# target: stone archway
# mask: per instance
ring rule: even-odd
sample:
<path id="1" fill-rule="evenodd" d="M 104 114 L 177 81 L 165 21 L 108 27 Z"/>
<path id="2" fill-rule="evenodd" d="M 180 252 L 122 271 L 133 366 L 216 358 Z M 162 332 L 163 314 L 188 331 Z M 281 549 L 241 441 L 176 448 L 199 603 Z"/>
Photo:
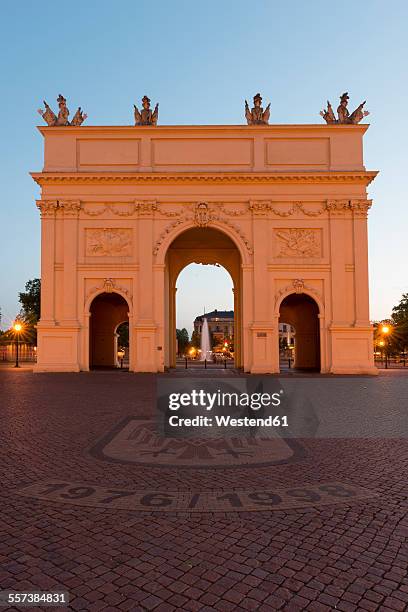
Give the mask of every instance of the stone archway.
<path id="1" fill-rule="evenodd" d="M 96 296 L 92 301 L 90 308 L 89 364 L 91 369 L 100 367 L 113 368 L 117 366 L 117 335 L 116 331 L 119 325 L 128 320 L 129 307 L 127 301 L 120 295 L 114 292 L 108 293 L 104 292 Z"/>
<path id="2" fill-rule="evenodd" d="M 165 338 L 164 364 L 168 367 L 176 367 L 176 282 L 181 271 L 188 265 L 192 263 L 213 264 L 220 264 L 230 275 L 233 283 L 234 299 L 234 359 L 236 367 L 241 367 L 242 363 L 242 286 L 241 255 L 234 241 L 225 233 L 217 228 L 211 227 L 190 227 L 176 237 L 168 247 L 165 260 L 165 300 L 164 304 Z"/>
<path id="3" fill-rule="evenodd" d="M 303 293 L 291 293 L 284 298 L 280 304 L 279 317 L 281 321 L 291 325 L 295 331 L 295 360 L 294 367 L 299 369 L 316 370 L 321 371 L 319 308 L 317 303 L 310 295 Z"/>

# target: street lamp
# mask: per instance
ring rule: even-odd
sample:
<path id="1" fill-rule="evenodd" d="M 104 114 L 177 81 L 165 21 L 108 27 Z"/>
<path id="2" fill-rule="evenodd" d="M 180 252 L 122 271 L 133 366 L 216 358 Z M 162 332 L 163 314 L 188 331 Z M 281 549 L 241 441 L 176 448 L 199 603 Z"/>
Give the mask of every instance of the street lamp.
<path id="1" fill-rule="evenodd" d="M 16 362 L 14 367 L 19 368 L 19 335 L 22 329 L 22 324 L 18 322 L 14 322 L 13 329 L 15 333 L 16 337 Z"/>
<path id="2" fill-rule="evenodd" d="M 117 352 L 117 356 L 119 360 L 120 364 L 120 369 L 124 368 L 123 367 L 123 360 L 125 355 L 125 351 L 124 348 L 120 348 Z"/>
<path id="3" fill-rule="evenodd" d="M 389 342 L 389 335 L 391 331 L 391 327 L 388 325 L 382 325 L 381 329 L 382 333 L 386 339 L 386 343 L 384 342 L 383 341 L 383 346 L 385 343 L 385 351 L 384 349 L 385 355 L 385 367 L 387 370 L 388 366 L 388 362 Z"/>

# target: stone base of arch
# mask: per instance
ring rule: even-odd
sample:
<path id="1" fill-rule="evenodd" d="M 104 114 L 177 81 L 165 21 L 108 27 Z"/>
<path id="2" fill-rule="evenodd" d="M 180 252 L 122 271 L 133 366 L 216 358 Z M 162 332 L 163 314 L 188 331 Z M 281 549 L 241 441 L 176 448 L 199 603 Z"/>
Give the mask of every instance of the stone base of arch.
<path id="1" fill-rule="evenodd" d="M 60 325 L 38 322 L 37 329 L 38 338 L 37 342 L 38 350 L 37 349 L 38 358 L 37 363 L 33 366 L 33 371 L 37 373 L 46 372 L 78 372 L 82 370 L 79 360 L 79 352 L 81 329 L 79 324 L 69 325 Z"/>
<path id="2" fill-rule="evenodd" d="M 380 374 L 378 370 L 374 365 L 374 361 L 372 349 L 373 342 L 372 333 L 372 328 L 369 326 L 363 327 L 335 326 L 331 325 L 329 329 L 331 361 L 328 371 L 332 374 L 376 375 Z"/>

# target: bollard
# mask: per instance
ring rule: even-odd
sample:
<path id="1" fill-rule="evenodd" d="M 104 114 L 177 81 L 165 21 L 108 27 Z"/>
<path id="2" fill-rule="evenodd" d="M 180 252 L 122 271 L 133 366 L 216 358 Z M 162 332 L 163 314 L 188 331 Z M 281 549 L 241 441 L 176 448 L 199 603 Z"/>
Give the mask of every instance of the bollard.
<path id="1" fill-rule="evenodd" d="M 292 359 L 288 358 L 288 368 L 291 369 L 291 360 Z"/>
<path id="2" fill-rule="evenodd" d="M 120 362 L 120 369 L 124 368 L 123 367 L 123 357 Z"/>
<path id="3" fill-rule="evenodd" d="M 227 367 L 227 361 L 225 357 L 224 359 L 224 369 L 228 368 Z"/>
<path id="4" fill-rule="evenodd" d="M 185 357 L 185 369 L 188 369 L 188 366 L 187 357 Z"/>
<path id="5" fill-rule="evenodd" d="M 206 370 L 207 368 L 207 361 L 205 358 L 204 362 L 204 366 Z"/>

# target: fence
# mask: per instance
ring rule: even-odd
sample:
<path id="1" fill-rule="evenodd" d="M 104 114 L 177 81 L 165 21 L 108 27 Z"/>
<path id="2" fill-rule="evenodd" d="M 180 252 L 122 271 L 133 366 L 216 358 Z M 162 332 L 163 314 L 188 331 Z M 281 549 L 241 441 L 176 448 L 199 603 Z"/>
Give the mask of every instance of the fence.
<path id="1" fill-rule="evenodd" d="M 408 368 L 408 356 L 402 357 L 379 357 L 375 356 L 375 366 L 381 369 L 404 368 Z"/>
<path id="2" fill-rule="evenodd" d="M 24 362 L 36 362 L 36 347 L 30 344 L 19 343 L 19 361 Z M 14 362 L 16 359 L 16 343 L 4 345 L 0 345 L 0 362 Z"/>

